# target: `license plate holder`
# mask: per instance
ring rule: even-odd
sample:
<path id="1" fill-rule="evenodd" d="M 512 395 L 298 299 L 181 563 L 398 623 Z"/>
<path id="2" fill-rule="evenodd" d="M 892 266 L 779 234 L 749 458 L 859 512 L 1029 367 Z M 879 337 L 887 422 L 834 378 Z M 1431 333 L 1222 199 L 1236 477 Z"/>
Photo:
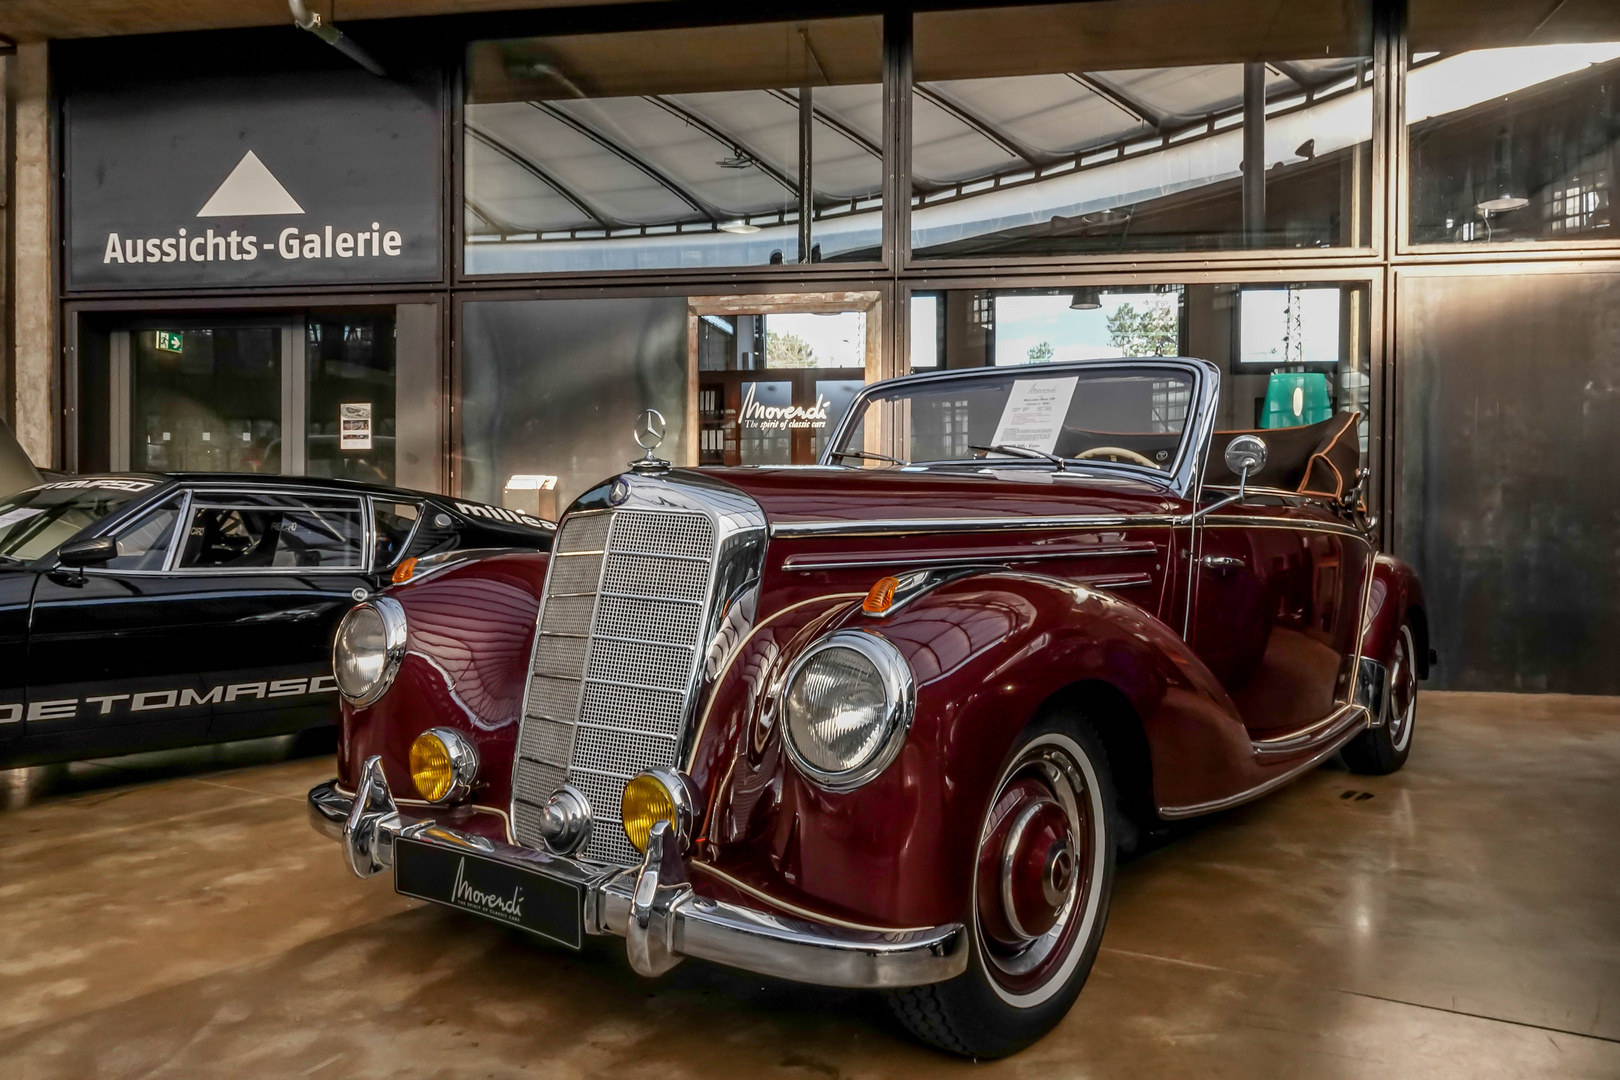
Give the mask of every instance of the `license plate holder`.
<path id="1" fill-rule="evenodd" d="M 399 894 L 434 902 L 532 933 L 577 951 L 583 944 L 584 889 L 578 884 L 467 851 L 455 850 L 401 836 L 395 839 L 394 886 Z"/>

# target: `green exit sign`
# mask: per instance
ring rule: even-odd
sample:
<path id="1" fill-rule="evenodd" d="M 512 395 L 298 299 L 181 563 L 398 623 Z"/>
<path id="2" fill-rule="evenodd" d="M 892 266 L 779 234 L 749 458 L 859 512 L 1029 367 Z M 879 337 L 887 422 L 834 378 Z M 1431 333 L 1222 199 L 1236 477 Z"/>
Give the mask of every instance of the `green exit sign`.
<path id="1" fill-rule="evenodd" d="M 160 331 L 155 331 L 155 347 L 159 350 L 179 353 L 183 352 L 183 333 L 178 331 Z"/>

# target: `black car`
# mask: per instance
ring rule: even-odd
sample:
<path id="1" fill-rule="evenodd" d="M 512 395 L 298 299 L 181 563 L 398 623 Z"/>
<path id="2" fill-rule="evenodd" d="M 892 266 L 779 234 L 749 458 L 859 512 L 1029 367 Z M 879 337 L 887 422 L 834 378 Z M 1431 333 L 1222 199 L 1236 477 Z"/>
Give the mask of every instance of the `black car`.
<path id="1" fill-rule="evenodd" d="M 385 586 L 490 548 L 549 550 L 555 525 L 511 510 L 437 495 L 343 481 L 261 475 L 129 474 L 86 476 L 41 484 L 0 499 L 0 768 L 308 730 L 337 722 L 338 696 L 329 664 L 335 625 L 349 608 Z"/>

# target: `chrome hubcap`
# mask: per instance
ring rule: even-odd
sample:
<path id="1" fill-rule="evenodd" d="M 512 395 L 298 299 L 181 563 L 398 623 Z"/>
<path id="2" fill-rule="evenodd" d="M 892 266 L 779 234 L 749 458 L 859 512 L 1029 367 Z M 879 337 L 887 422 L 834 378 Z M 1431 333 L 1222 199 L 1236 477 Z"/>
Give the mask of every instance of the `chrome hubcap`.
<path id="1" fill-rule="evenodd" d="M 1397 750 L 1403 750 L 1411 735 L 1416 705 L 1416 673 L 1413 659 L 1415 647 L 1409 627 L 1403 625 L 1395 646 L 1390 675 L 1389 738 Z"/>
<path id="2" fill-rule="evenodd" d="M 1001 995 L 1013 1001 L 1042 999 L 1067 971 L 1080 928 L 1092 911 L 1093 868 L 1099 843 L 1091 789 L 1077 760 L 1061 747 L 1036 743 L 1007 770 L 981 835 L 975 892 L 975 927 L 985 970 Z"/>

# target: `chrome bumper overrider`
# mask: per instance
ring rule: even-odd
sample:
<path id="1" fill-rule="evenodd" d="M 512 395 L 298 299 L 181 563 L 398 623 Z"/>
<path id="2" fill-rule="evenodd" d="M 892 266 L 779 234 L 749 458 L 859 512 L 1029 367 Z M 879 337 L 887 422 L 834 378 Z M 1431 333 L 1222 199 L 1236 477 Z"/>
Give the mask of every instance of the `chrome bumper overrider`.
<path id="1" fill-rule="evenodd" d="M 642 975 L 660 975 L 689 955 L 765 975 L 829 986 L 860 988 L 894 988 L 939 982 L 963 973 L 968 962 L 967 937 L 961 924 L 898 932 L 861 931 L 744 907 L 695 895 L 669 824 L 656 824 L 640 868 L 602 867 L 469 834 L 436 823 L 429 808 L 408 807 L 404 812 L 392 798 L 377 758 L 367 760 L 354 798 L 343 794 L 333 780 L 315 787 L 307 797 L 312 826 L 341 843 L 349 865 L 358 876 L 368 877 L 393 867 L 396 837 L 497 861 L 517 869 L 579 887 L 584 897 L 584 929 L 587 934 L 623 936 L 632 966 Z"/>

